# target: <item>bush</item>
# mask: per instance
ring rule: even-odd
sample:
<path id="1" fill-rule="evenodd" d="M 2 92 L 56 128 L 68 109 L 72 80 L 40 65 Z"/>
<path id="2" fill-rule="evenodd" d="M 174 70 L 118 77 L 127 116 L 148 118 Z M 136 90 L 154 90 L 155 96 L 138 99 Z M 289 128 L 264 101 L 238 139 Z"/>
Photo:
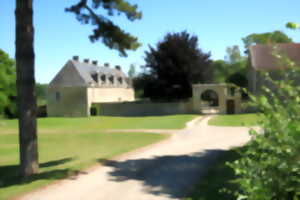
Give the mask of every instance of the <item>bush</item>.
<path id="1" fill-rule="evenodd" d="M 273 87 L 263 89 L 263 95 L 257 97 L 251 96 L 252 104 L 262 111 L 262 119 L 259 125 L 263 128 L 263 133 L 259 133 L 253 130 L 250 131 L 254 139 L 249 143 L 246 151 L 241 153 L 241 158 L 229 164 L 234 170 L 238 178 L 233 180 L 240 185 L 240 191 L 231 191 L 237 195 L 238 199 L 257 200 L 300 200 L 300 86 L 296 84 L 295 80 L 300 77 L 300 73 L 299 69 L 292 67 L 282 73 L 283 80 L 273 80 L 267 73 L 265 76 L 267 80 Z"/>

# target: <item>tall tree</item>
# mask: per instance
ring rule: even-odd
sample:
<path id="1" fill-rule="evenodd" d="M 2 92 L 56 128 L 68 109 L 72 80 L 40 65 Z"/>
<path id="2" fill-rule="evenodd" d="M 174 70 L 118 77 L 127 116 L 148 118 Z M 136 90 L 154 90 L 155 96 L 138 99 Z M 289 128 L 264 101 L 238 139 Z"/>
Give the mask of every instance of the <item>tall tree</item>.
<path id="1" fill-rule="evenodd" d="M 166 35 L 162 41 L 158 42 L 156 48 L 149 46 L 149 51 L 145 52 L 147 54 L 145 58 L 146 64 L 145 66 L 155 81 L 150 84 L 149 90 L 155 91 L 152 96 L 154 95 L 158 98 L 187 98 L 192 96 L 192 83 L 206 83 L 211 81 L 211 66 L 210 53 L 204 53 L 198 46 L 198 38 L 184 31 L 180 33 L 170 33 Z"/>
<path id="2" fill-rule="evenodd" d="M 16 73 L 15 64 L 14 60 L 9 57 L 7 53 L 0 49 L 0 116 L 3 115 L 8 114 L 5 112 L 16 113 L 16 109 L 15 102 L 11 100 L 16 96 Z"/>
<path id="3" fill-rule="evenodd" d="M 244 75 L 244 79 L 246 79 L 246 77 L 247 57 L 243 56 L 242 56 L 240 51 L 239 46 L 235 45 L 233 46 L 227 47 L 226 50 L 225 60 L 217 60 L 213 62 L 214 76 L 214 81 L 217 82 L 228 82 L 233 83 L 231 80 L 234 80 L 230 77 L 236 75 L 234 74 L 239 74 L 240 77 Z M 243 84 L 236 84 L 239 86 L 245 85 Z M 236 80 L 240 80 L 240 78 L 236 79 L 234 78 Z M 235 84 L 238 82 L 236 81 L 234 83 Z"/>
<path id="4" fill-rule="evenodd" d="M 15 11 L 16 19 L 16 55 L 17 81 L 18 108 L 19 116 L 19 134 L 20 156 L 21 174 L 24 176 L 29 176 L 38 172 L 38 155 L 37 132 L 37 127 L 36 114 L 37 110 L 35 92 L 34 63 L 34 45 L 33 47 L 34 39 L 33 16 L 33 0 L 16 0 L 16 13 Z"/>
<path id="5" fill-rule="evenodd" d="M 133 64 L 131 64 L 129 68 L 128 74 L 129 78 L 134 78 L 136 74 L 135 65 Z"/>
<path id="6" fill-rule="evenodd" d="M 19 115 L 19 133 L 21 174 L 24 176 L 29 176 L 38 172 L 38 157 L 37 134 L 36 113 L 37 111 L 35 89 L 34 66 L 34 59 L 35 59 L 33 42 L 34 44 L 33 10 L 33 0 L 16 0 L 16 9 L 15 13 L 16 19 L 16 54 L 17 84 L 18 107 Z M 76 17 L 81 23 L 94 25 L 96 26 L 93 30 L 93 34 L 90 35 L 90 40 L 94 42 L 100 39 L 107 46 L 112 49 L 117 49 L 121 56 L 126 56 L 126 50 L 136 50 L 140 45 L 137 40 L 137 38 L 125 32 L 118 26 L 113 23 L 109 18 L 116 13 L 119 14 L 124 13 L 129 20 L 141 19 L 142 14 L 137 11 L 137 6 L 129 4 L 126 0 L 79 0 L 78 3 L 66 9 L 66 11 L 75 13 Z M 108 16 L 106 17 L 95 12 L 99 7 L 101 12 L 106 9 Z"/>
<path id="7" fill-rule="evenodd" d="M 227 56 L 226 54 L 225 59 L 228 63 L 233 64 L 237 63 L 243 60 L 244 58 L 242 56 L 238 45 L 235 45 L 231 47 L 227 47 L 226 50 Z"/>

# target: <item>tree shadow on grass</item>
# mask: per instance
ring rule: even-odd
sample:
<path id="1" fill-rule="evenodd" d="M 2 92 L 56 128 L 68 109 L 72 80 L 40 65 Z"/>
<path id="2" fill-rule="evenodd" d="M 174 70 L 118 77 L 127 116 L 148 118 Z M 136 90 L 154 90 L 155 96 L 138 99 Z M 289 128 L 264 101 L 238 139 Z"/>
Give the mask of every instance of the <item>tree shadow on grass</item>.
<path id="1" fill-rule="evenodd" d="M 19 175 L 19 165 L 9 165 L 7 166 L 0 166 L 0 188 L 10 187 L 11 186 L 16 185 L 27 184 L 37 180 L 47 179 L 50 180 L 56 180 L 64 178 L 71 175 L 78 174 L 79 172 L 77 171 L 66 168 L 67 169 L 56 169 L 48 171 L 38 173 L 29 177 L 24 178 Z M 55 160 L 43 163 L 40 164 L 40 168 L 46 168 L 61 165 L 71 161 L 75 159 L 73 158 L 63 158 L 65 159 Z"/>
<path id="2" fill-rule="evenodd" d="M 189 192 L 190 193 L 193 186 L 206 173 L 209 168 L 224 151 L 215 149 L 217 150 L 208 150 L 204 152 L 195 153 L 190 155 L 168 156 L 159 156 L 148 159 L 143 159 L 119 161 L 113 161 L 107 160 L 103 162 L 103 160 L 98 160 L 106 165 L 113 168 L 113 170 L 110 174 L 112 180 L 118 182 L 130 180 L 137 180 L 142 182 L 145 187 L 145 192 L 156 195 L 166 195 L 172 198 L 185 198 Z"/>

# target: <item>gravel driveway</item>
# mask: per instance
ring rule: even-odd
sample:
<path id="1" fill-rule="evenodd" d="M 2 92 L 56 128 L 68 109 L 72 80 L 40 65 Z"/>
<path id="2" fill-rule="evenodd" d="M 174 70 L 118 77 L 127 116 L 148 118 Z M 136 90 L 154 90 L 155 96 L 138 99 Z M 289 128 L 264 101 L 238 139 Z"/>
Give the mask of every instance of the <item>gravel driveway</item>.
<path id="1" fill-rule="evenodd" d="M 75 178 L 64 180 L 23 196 L 21 200 L 170 200 L 181 199 L 186 193 L 190 191 L 193 185 L 207 170 L 221 153 L 234 146 L 239 146 L 244 144 L 251 139 L 248 133 L 248 128 L 236 127 L 220 127 L 208 126 L 207 123 L 210 117 L 204 117 L 203 119 L 180 131 L 176 131 L 169 139 L 160 143 L 114 160 L 106 161 L 103 165 L 96 168 Z"/>

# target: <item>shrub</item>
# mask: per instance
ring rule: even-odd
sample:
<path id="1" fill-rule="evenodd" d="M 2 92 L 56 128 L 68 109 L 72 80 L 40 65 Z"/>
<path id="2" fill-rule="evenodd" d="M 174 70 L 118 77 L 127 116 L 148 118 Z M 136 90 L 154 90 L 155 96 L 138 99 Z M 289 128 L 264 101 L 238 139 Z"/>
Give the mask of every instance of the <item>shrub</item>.
<path id="1" fill-rule="evenodd" d="M 283 80 L 274 80 L 266 73 L 265 77 L 271 87 L 264 87 L 262 95 L 257 97 L 251 96 L 252 101 L 252 105 L 256 106 L 263 114 L 260 124 L 264 133 L 260 133 L 253 130 L 250 131 L 254 139 L 248 144 L 248 148 L 241 153 L 241 158 L 229 164 L 234 170 L 237 177 L 234 181 L 240 185 L 240 191 L 230 191 L 235 193 L 239 200 L 243 199 L 252 200 L 300 200 L 300 87 L 295 80 L 300 77 L 300 73 L 299 68 L 295 68 L 293 64 L 289 63 L 290 69 L 282 71 Z"/>

